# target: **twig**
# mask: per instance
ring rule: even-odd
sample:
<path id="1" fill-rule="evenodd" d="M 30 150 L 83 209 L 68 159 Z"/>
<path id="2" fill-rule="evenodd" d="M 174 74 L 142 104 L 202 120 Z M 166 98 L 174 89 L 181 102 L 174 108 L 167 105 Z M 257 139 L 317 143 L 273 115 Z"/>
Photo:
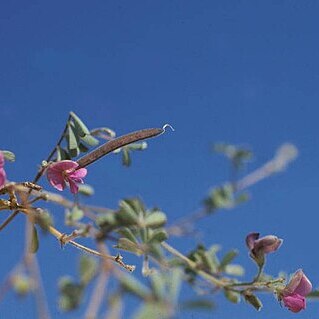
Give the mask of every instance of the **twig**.
<path id="1" fill-rule="evenodd" d="M 56 151 L 57 146 L 59 146 L 63 140 L 65 134 L 67 130 L 69 120 L 71 119 L 71 115 L 69 115 L 69 116 L 66 123 L 65 127 L 62 133 L 55 146 L 50 153 L 46 161 L 49 162 L 52 158 Z M 37 182 L 41 177 L 43 174 L 45 170 L 45 167 L 41 167 L 41 168 L 38 172 L 33 181 L 33 183 L 37 183 Z"/>
<path id="2" fill-rule="evenodd" d="M 202 270 L 197 269 L 197 264 L 193 261 L 168 244 L 166 242 L 162 242 L 161 245 L 162 247 L 173 255 L 179 258 L 180 259 L 185 263 L 193 270 L 197 273 L 203 278 L 207 280 L 212 283 L 218 287 L 222 288 L 226 286 L 228 284 L 227 283 Z"/>
<path id="3" fill-rule="evenodd" d="M 17 210 L 15 210 L 0 226 L 0 233 L 16 216 L 17 214 L 18 216 L 19 211 Z"/>

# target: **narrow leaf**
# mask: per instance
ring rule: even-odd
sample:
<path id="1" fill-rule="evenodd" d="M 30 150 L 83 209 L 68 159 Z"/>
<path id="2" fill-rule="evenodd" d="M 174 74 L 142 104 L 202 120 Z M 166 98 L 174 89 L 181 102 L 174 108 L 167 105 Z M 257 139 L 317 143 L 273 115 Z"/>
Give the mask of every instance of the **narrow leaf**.
<path id="1" fill-rule="evenodd" d="M 70 114 L 72 118 L 76 129 L 82 138 L 83 137 L 86 135 L 90 135 L 90 132 L 86 126 L 82 121 L 74 112 L 70 112 Z"/>
<path id="2" fill-rule="evenodd" d="M 123 147 L 122 152 L 122 164 L 127 167 L 129 167 L 131 164 L 131 160 L 130 153 L 127 147 Z"/>
<path id="3" fill-rule="evenodd" d="M 244 297 L 247 303 L 248 302 L 250 304 L 258 311 L 262 308 L 262 304 L 259 298 L 253 294 L 249 292 L 248 292 L 244 294 Z"/>
<path id="4" fill-rule="evenodd" d="M 163 226 L 167 222 L 167 218 L 165 214 L 163 212 L 159 211 L 155 211 L 146 217 L 145 224 L 146 227 L 157 228 Z"/>
<path id="5" fill-rule="evenodd" d="M 71 157 L 65 149 L 59 146 L 58 145 L 56 149 L 57 153 L 57 161 L 66 160 L 72 159 L 71 158 Z"/>
<path id="6" fill-rule="evenodd" d="M 231 302 L 236 304 L 240 302 L 240 294 L 232 291 L 230 290 L 224 290 L 224 294 L 227 299 Z"/>
<path id="7" fill-rule="evenodd" d="M 150 276 L 152 288 L 153 288 L 153 291 L 158 300 L 164 299 L 166 297 L 165 286 L 165 282 L 161 273 L 157 272 L 155 272 Z"/>
<path id="8" fill-rule="evenodd" d="M 115 246 L 114 246 L 115 248 L 125 250 L 133 253 L 139 256 L 143 254 L 144 253 L 142 249 L 140 249 L 138 245 L 130 240 L 126 238 L 121 238 L 118 240 L 118 244 Z"/>
<path id="9" fill-rule="evenodd" d="M 151 235 L 148 241 L 150 243 L 160 243 L 168 239 L 168 235 L 166 231 L 162 229 L 158 230 L 155 230 Z"/>
<path id="10" fill-rule="evenodd" d="M 177 302 L 181 286 L 182 280 L 182 276 L 183 274 L 181 269 L 178 268 L 174 268 L 176 269 L 173 269 L 170 275 L 170 281 L 168 298 L 172 303 L 176 303 Z"/>
<path id="11" fill-rule="evenodd" d="M 81 140 L 87 144 L 88 145 L 93 147 L 98 145 L 99 144 L 99 140 L 95 138 L 91 135 L 86 135 L 82 137 L 81 136 Z"/>
<path id="12" fill-rule="evenodd" d="M 92 196 L 94 193 L 94 188 L 91 186 L 87 184 L 80 184 L 78 185 L 79 189 L 78 192 L 83 195 L 88 196 Z"/>
<path id="13" fill-rule="evenodd" d="M 230 264 L 225 266 L 224 271 L 226 274 L 234 276 L 243 276 L 245 274 L 245 270 L 241 265 L 237 264 Z"/>
<path id="14" fill-rule="evenodd" d="M 30 245 L 29 249 L 31 253 L 36 253 L 39 247 L 39 243 L 37 230 L 35 226 L 33 224 L 32 227 L 32 236 Z"/>
<path id="15" fill-rule="evenodd" d="M 232 262 L 234 258 L 238 255 L 238 251 L 236 250 L 232 250 L 225 254 L 225 255 L 222 259 L 220 263 L 220 264 L 219 268 L 222 272 L 228 264 Z"/>
<path id="16" fill-rule="evenodd" d="M 138 243 L 138 241 L 135 235 L 132 231 L 132 230 L 126 227 L 124 227 L 118 231 L 122 236 L 130 240 L 136 244 Z"/>
<path id="17" fill-rule="evenodd" d="M 68 124 L 68 140 L 67 138 L 68 144 L 68 150 L 75 150 L 79 148 L 79 142 L 74 129 L 71 124 Z"/>
<path id="18" fill-rule="evenodd" d="M 0 151 L 2 152 L 5 159 L 11 162 L 14 162 L 15 160 L 15 154 L 13 152 L 5 150 Z"/>
<path id="19" fill-rule="evenodd" d="M 150 302 L 143 304 L 137 312 L 133 317 L 133 319 L 152 319 L 166 319 L 171 318 L 171 316 L 170 309 L 164 305 L 160 303 Z"/>
<path id="20" fill-rule="evenodd" d="M 97 262 L 94 258 L 84 255 L 82 255 L 80 261 L 80 266 L 79 264 L 80 269 L 79 269 L 81 281 L 85 285 L 89 283 L 95 275 L 97 270 Z"/>

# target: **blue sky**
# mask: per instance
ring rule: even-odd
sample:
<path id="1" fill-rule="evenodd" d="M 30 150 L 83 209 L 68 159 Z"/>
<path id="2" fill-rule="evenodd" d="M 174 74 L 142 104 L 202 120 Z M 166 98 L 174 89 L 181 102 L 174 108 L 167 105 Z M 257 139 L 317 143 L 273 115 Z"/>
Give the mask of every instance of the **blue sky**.
<path id="1" fill-rule="evenodd" d="M 255 152 L 255 157 L 248 169 L 254 169 L 272 157 L 276 148 L 284 142 L 292 142 L 299 148 L 300 156 L 287 171 L 253 187 L 251 201 L 231 212 L 222 212 L 199 224 L 205 244 L 222 243 L 225 249 L 239 248 L 241 252 L 238 260 L 247 266 L 247 278 L 253 275 L 254 267 L 248 259 L 244 244 L 244 236 L 254 229 L 265 235 L 274 233 L 285 240 L 279 252 L 270 256 L 267 271 L 274 274 L 281 270 L 292 272 L 302 267 L 316 287 L 319 283 L 317 243 L 318 223 L 318 167 L 319 153 L 318 124 L 319 81 L 318 1 L 62 1 L 14 1 L 2 1 L 0 8 L 0 73 L 1 149 L 12 149 L 18 158 L 15 164 L 7 164 L 8 177 L 12 180 L 31 180 L 37 166 L 47 155 L 58 137 L 70 110 L 76 112 L 90 127 L 109 126 L 121 134 L 142 128 L 161 126 L 168 122 L 177 129 L 151 141 L 147 151 L 135 155 L 131 169 L 123 169 L 117 156 L 109 156 L 90 168 L 87 182 L 96 187 L 95 204 L 116 207 L 119 198 L 140 195 L 149 206 L 160 206 L 173 220 L 195 210 L 210 187 L 227 179 L 227 164 L 221 157 L 211 153 L 211 144 L 220 141 L 249 145 Z M 39 255 L 48 296 L 56 296 L 56 277 L 64 273 L 72 273 L 79 253 L 68 248 L 61 252 L 54 238 L 43 239 Z M 232 306 L 220 299 L 220 307 L 212 314 L 203 314 L 200 318 L 290 318 L 296 316 L 281 308 L 271 296 L 262 296 L 266 307 L 258 314 L 247 305 Z M 0 269 L 2 279 L 21 256 L 23 246 L 23 215 L 0 235 L 1 258 Z M 0 312 L 7 318 L 34 318 L 32 298 L 18 303 L 10 293 L 0 305 Z M 318 303 L 309 303 L 308 311 L 298 317 L 316 318 L 319 307 Z M 193 247 L 190 239 L 176 242 L 179 249 L 187 251 Z M 57 222 L 63 221 L 63 210 L 52 211 Z M 53 318 L 60 317 L 52 303 Z"/>

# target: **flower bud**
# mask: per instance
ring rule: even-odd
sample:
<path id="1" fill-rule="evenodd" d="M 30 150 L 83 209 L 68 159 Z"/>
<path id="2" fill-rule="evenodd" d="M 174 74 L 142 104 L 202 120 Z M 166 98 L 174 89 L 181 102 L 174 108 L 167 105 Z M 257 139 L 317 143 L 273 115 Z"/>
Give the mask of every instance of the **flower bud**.
<path id="1" fill-rule="evenodd" d="M 306 308 L 306 301 L 305 296 L 311 292 L 312 288 L 312 284 L 306 276 L 301 269 L 298 269 L 291 278 L 289 282 L 286 286 L 281 293 L 279 297 L 283 302 L 285 307 L 287 307 L 290 311 L 294 312 L 298 312 Z"/>
<path id="2" fill-rule="evenodd" d="M 246 238 L 246 242 L 247 246 L 250 251 L 250 256 L 256 261 L 259 266 L 262 266 L 264 263 L 264 255 L 268 253 L 276 251 L 280 246 L 282 244 L 283 240 L 273 235 L 269 235 L 261 238 L 259 238 L 259 233 L 249 233 Z"/>

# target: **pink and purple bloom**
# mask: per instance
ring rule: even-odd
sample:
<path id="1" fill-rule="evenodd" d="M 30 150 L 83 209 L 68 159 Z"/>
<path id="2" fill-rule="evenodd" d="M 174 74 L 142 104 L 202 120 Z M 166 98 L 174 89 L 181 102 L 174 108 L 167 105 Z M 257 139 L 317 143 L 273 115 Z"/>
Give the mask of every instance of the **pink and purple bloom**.
<path id="1" fill-rule="evenodd" d="M 312 288 L 312 284 L 300 268 L 294 274 L 284 289 L 281 293 L 279 298 L 283 301 L 285 307 L 286 307 L 291 311 L 296 313 L 306 308 L 306 301 L 305 297 L 311 292 Z"/>
<path id="2" fill-rule="evenodd" d="M 87 174 L 87 168 L 79 168 L 79 163 L 69 160 L 64 160 L 58 162 L 52 163 L 47 169 L 47 177 L 51 185 L 55 188 L 60 191 L 64 190 L 67 184 L 69 185 L 71 193 L 76 194 L 78 191 L 78 183 L 84 183 L 83 179 Z"/>
<path id="3" fill-rule="evenodd" d="M 264 264 L 264 255 L 277 250 L 281 245 L 283 241 L 283 240 L 274 235 L 270 235 L 259 238 L 259 233 L 251 233 L 247 235 L 246 240 L 246 244 L 250 252 L 250 256 L 260 265 Z"/>
<path id="4" fill-rule="evenodd" d="M 0 150 L 0 187 L 1 187 L 5 184 L 6 180 L 6 173 L 3 167 L 4 167 L 5 161 L 3 153 Z"/>

